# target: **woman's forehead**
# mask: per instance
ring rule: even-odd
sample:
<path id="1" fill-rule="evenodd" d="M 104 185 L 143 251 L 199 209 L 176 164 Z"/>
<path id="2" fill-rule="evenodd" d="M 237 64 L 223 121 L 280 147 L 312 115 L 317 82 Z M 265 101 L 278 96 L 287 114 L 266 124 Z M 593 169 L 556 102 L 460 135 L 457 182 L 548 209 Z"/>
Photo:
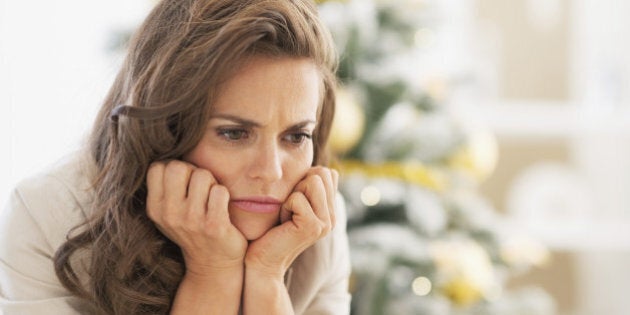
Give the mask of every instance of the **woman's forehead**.
<path id="1" fill-rule="evenodd" d="M 314 118 L 321 101 L 322 80 L 320 72 L 314 63 L 308 59 L 282 58 L 259 58 L 249 60 L 228 80 L 221 85 L 217 97 L 213 103 L 211 113 L 235 114 L 253 116 L 264 116 L 279 110 L 289 116 L 298 116 L 312 113 Z"/>

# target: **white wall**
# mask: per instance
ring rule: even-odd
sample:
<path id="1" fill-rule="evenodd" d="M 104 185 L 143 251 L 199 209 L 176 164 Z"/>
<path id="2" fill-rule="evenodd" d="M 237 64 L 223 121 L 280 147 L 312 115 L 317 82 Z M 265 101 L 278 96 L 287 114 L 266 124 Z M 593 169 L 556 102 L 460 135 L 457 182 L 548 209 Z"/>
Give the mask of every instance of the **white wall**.
<path id="1" fill-rule="evenodd" d="M 611 232 L 611 243 L 627 230 L 630 225 L 630 41 L 630 21 L 627 14 L 630 9 L 630 2 L 614 0 L 579 0 L 574 2 L 572 53 L 573 69 L 572 96 L 581 104 L 585 129 L 575 138 L 574 153 L 575 161 L 588 177 L 594 188 L 593 192 L 600 206 L 595 210 L 601 219 L 625 224 L 624 231 Z M 616 250 L 585 251 L 578 259 L 579 288 L 579 315 L 605 314 L 610 315 L 624 315 L 630 313 L 630 301 L 627 297 L 627 284 L 630 279 L 628 268 L 630 261 L 630 243 L 626 239 L 625 246 Z"/>
<path id="2" fill-rule="evenodd" d="M 132 30 L 149 11 L 154 1 L 129 1 L 119 0 L 97 1 L 67 0 L 48 1 L 44 0 L 26 1 L 0 0 L 0 149 L 0 201 L 4 206 L 8 193 L 17 181 L 41 169 L 76 148 L 90 127 L 94 116 L 115 75 L 122 56 L 106 48 L 115 31 Z"/>

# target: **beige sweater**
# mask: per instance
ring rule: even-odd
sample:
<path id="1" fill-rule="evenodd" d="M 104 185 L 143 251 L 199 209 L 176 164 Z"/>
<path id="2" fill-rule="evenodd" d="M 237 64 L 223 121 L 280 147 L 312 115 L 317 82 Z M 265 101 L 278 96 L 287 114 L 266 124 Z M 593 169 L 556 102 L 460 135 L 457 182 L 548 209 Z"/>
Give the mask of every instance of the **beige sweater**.
<path id="1" fill-rule="evenodd" d="M 83 159 L 76 155 L 63 161 L 41 175 L 23 181 L 13 190 L 8 204 L 0 215 L 0 315 L 25 314 L 89 314 L 86 303 L 74 297 L 61 285 L 54 272 L 52 257 L 57 249 L 65 240 L 66 235 L 70 229 L 85 220 L 93 194 L 89 184 L 91 166 Z M 350 299 L 348 291 L 348 281 L 350 270 L 349 253 L 345 228 L 346 219 L 342 200 L 337 201 L 337 225 L 330 234 L 305 251 L 294 263 L 287 276 L 287 287 L 296 314 L 348 314 Z"/>

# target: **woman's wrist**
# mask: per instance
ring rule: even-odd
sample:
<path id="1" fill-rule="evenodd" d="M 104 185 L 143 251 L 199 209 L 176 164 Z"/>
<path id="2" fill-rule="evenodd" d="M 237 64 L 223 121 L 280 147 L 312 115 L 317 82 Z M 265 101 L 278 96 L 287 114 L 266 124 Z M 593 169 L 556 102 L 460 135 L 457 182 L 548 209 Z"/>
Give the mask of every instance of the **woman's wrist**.
<path id="1" fill-rule="evenodd" d="M 243 265 L 236 267 L 217 269 L 197 269 L 193 270 L 187 269 L 178 288 L 172 307 L 171 314 L 237 314 L 239 309 L 242 295 L 244 274 Z"/>
<path id="2" fill-rule="evenodd" d="M 243 314 L 247 315 L 254 314 L 293 314 L 293 310 L 289 294 L 284 282 L 284 271 L 278 268 L 271 268 L 258 264 L 246 264 L 244 275 L 243 302 Z"/>
<path id="3" fill-rule="evenodd" d="M 251 255 L 247 255 L 244 260 L 244 264 L 247 276 L 251 276 L 268 280 L 272 281 L 275 280 L 279 280 L 283 281 L 288 266 L 286 267 L 282 266 L 282 264 L 275 265 L 264 263 L 260 258 Z"/>
<path id="4" fill-rule="evenodd" d="M 193 262 L 187 259 L 185 265 L 186 270 L 186 274 L 197 278 L 202 278 L 207 276 L 229 274 L 242 273 L 244 266 L 244 259 L 239 259 L 237 260 L 226 261 L 216 262 L 205 262 L 203 263 Z"/>
<path id="5" fill-rule="evenodd" d="M 245 270 L 246 280 L 253 280 L 263 282 L 276 282 L 283 283 L 285 271 L 280 268 L 273 268 L 259 264 L 250 263 L 245 265 Z"/>
<path id="6" fill-rule="evenodd" d="M 189 281 L 202 283 L 221 282 L 232 279 L 242 279 L 244 270 L 243 263 L 236 265 L 219 267 L 213 266 L 196 266 L 192 267 L 186 266 L 184 277 L 189 279 Z"/>

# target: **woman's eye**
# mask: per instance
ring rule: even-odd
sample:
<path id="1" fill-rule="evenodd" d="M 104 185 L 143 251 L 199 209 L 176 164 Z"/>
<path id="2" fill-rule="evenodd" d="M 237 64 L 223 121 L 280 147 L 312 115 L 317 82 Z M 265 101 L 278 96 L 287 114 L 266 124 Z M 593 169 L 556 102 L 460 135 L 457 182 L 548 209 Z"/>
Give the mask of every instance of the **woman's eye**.
<path id="1" fill-rule="evenodd" d="M 234 141 L 238 140 L 245 139 L 249 136 L 246 130 L 240 129 L 221 129 L 217 131 L 219 135 L 220 136 L 230 141 Z"/>
<path id="2" fill-rule="evenodd" d="M 307 133 L 293 133 L 286 136 L 285 135 L 285 140 L 293 144 L 300 144 L 304 142 L 305 140 L 309 140 L 312 139 L 312 135 L 311 135 Z"/>

